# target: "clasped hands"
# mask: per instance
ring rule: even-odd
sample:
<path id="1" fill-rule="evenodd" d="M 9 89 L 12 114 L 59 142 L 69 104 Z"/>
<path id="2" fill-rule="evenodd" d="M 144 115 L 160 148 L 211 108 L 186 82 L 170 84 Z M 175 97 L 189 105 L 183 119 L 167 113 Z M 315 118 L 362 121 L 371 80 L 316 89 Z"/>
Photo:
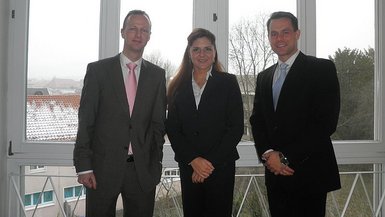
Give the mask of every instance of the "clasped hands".
<path id="1" fill-rule="evenodd" d="M 198 157 L 191 161 L 190 165 L 191 165 L 193 169 L 192 180 L 193 183 L 203 183 L 205 179 L 209 177 L 212 173 L 214 169 L 214 168 L 210 161 L 207 160 L 201 157 Z"/>
<path id="2" fill-rule="evenodd" d="M 280 156 L 280 152 L 276 151 L 272 151 L 264 154 L 262 156 L 265 161 L 264 165 L 265 165 L 268 170 L 276 175 L 290 176 L 294 174 L 294 170 L 287 165 L 283 164 L 281 161 Z"/>

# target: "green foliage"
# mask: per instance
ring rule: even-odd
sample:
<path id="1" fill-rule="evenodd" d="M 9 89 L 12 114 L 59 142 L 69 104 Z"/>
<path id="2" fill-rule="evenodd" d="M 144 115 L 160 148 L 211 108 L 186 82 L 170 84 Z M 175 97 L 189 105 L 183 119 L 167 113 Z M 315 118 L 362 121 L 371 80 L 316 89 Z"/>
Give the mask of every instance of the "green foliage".
<path id="1" fill-rule="evenodd" d="M 336 132 L 333 136 L 333 139 L 340 140 L 366 140 L 373 139 L 374 125 L 374 49 L 372 48 L 363 51 L 356 49 L 343 48 L 343 50 L 339 49 L 336 51 L 333 57 L 329 56 L 329 58 L 335 63 L 340 84 L 341 100 L 341 109 L 338 127 Z"/>

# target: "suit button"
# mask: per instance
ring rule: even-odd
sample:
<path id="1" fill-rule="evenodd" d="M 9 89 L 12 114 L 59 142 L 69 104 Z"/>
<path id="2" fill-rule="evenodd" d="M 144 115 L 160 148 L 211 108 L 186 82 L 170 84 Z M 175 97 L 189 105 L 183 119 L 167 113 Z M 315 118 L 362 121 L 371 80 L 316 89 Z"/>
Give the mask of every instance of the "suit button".
<path id="1" fill-rule="evenodd" d="M 125 146 L 124 149 L 127 150 L 128 150 L 128 146 Z"/>
<path id="2" fill-rule="evenodd" d="M 194 131 L 194 136 L 198 136 L 199 134 L 199 132 L 197 130 L 195 133 Z"/>
<path id="3" fill-rule="evenodd" d="M 132 125 L 130 123 L 129 128 L 130 129 L 132 129 Z"/>

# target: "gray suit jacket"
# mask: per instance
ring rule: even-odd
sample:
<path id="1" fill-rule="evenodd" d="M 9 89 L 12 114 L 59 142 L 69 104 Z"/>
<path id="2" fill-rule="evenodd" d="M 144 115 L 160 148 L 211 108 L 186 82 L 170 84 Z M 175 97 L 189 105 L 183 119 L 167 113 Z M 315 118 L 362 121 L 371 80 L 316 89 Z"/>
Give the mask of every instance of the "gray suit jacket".
<path id="1" fill-rule="evenodd" d="M 79 111 L 79 121 L 77 137 L 74 150 L 74 163 L 77 172 L 93 170 L 98 184 L 116 185 L 123 177 L 128 151 L 128 146 L 131 142 L 133 150 L 137 175 L 141 186 L 144 191 L 151 190 L 159 183 L 161 174 L 165 128 L 164 124 L 165 120 L 166 104 L 165 70 L 145 60 L 142 61 L 141 70 L 138 85 L 136 99 L 131 119 L 129 113 L 129 109 L 120 62 L 119 55 L 88 64 L 81 97 Z"/>

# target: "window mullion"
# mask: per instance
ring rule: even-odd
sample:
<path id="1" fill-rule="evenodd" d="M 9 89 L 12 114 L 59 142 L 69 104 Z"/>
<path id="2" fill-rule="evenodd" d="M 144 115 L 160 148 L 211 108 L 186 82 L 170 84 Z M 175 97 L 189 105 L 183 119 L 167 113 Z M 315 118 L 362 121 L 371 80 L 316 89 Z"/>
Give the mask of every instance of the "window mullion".
<path id="1" fill-rule="evenodd" d="M 99 59 L 110 57 L 116 55 L 119 51 L 120 23 L 120 0 L 101 0 L 100 14 L 100 18 L 99 51 Z"/>

